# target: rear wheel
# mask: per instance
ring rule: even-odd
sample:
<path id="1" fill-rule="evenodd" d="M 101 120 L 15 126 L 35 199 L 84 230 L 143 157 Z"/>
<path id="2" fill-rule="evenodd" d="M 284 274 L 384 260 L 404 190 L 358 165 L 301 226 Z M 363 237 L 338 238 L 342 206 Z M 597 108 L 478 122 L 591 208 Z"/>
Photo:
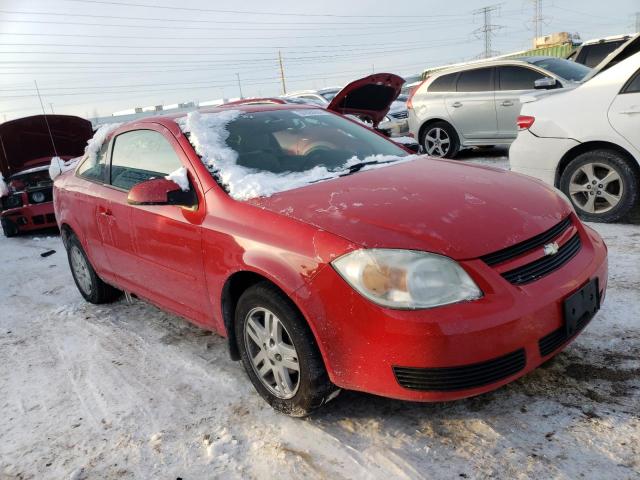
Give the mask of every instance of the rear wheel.
<path id="1" fill-rule="evenodd" d="M 242 294 L 238 302 L 235 319 L 236 338 L 244 367 L 251 381 L 258 392 L 275 410 L 296 417 L 306 416 L 332 398 L 337 390 L 330 381 L 314 338 L 303 317 L 291 302 L 279 289 L 267 282 L 262 282 L 251 287 Z"/>
<path id="2" fill-rule="evenodd" d="M 83 297 L 90 303 L 99 304 L 113 302 L 122 295 L 121 291 L 107 284 L 98 277 L 83 249 L 81 244 L 75 235 L 70 234 L 66 245 L 69 263 L 72 275 L 78 289 Z"/>
<path id="3" fill-rule="evenodd" d="M 606 222 L 615 222 L 624 217 L 638 201 L 639 194 L 638 189 L 639 180 L 634 171 L 623 156 L 614 150 L 595 150 L 581 154 L 569 163 L 561 176 L 560 183 L 560 188 L 570 199 L 580 217 L 587 221 Z"/>
<path id="4" fill-rule="evenodd" d="M 440 121 L 431 124 L 424 129 L 421 140 L 421 144 L 425 153 L 431 156 L 443 158 L 454 158 L 460 150 L 460 144 L 458 136 L 454 128 L 450 124 Z"/>

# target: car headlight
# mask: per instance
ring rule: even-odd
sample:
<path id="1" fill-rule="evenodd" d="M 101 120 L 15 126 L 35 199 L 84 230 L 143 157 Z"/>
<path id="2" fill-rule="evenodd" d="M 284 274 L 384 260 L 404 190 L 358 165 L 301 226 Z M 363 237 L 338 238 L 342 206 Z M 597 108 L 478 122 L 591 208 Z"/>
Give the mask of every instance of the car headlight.
<path id="1" fill-rule="evenodd" d="M 408 250 L 386 249 L 362 249 L 347 254 L 333 261 L 332 264 L 338 273 L 358 292 L 373 302 L 386 307 L 400 309 L 416 309 L 427 308 L 480 298 L 482 292 L 461 266 L 455 261 L 447 257 L 431 253 Z"/>
<path id="2" fill-rule="evenodd" d="M 46 198 L 44 193 L 39 191 L 31 194 L 31 201 L 34 203 L 41 203 L 45 201 L 45 197 Z"/>
<path id="3" fill-rule="evenodd" d="M 5 200 L 5 204 L 7 209 L 20 207 L 23 205 L 22 198 L 21 194 L 15 194 L 10 196 Z"/>

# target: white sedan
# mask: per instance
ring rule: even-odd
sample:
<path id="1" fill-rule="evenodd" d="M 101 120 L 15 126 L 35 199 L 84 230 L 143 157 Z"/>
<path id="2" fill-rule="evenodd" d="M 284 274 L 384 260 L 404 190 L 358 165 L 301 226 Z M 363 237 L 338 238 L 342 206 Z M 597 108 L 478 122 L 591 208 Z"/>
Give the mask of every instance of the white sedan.
<path id="1" fill-rule="evenodd" d="M 525 98 L 518 121 L 519 133 L 509 152 L 511 169 L 540 179 L 559 188 L 569 197 L 579 215 L 585 220 L 607 222 L 617 221 L 626 215 L 638 202 L 640 194 L 640 53 L 636 53 L 600 72 L 577 88 L 567 91 L 544 94 L 538 97 Z"/>

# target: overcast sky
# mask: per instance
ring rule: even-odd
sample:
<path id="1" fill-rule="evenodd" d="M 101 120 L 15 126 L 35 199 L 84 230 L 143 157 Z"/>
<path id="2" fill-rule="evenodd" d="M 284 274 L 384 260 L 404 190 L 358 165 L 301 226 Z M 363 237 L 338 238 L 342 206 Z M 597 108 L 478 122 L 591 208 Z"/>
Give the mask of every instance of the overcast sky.
<path id="1" fill-rule="evenodd" d="M 277 50 L 282 52 L 288 91 L 338 85 L 376 70 L 406 75 L 420 72 L 423 68 L 475 58 L 484 51 L 484 40 L 473 31 L 482 26 L 482 19 L 472 11 L 492 3 L 485 1 L 406 0 L 399 2 L 324 0 L 305 2 L 289 0 L 245 0 L 233 2 L 195 0 L 0 0 L 0 120 L 42 113 L 33 82 L 37 80 L 47 112 L 76 114 L 88 117 L 140 106 L 239 97 L 236 73 L 240 76 L 244 96 L 267 96 L 281 94 Z M 542 0 L 543 34 L 560 31 L 577 32 L 585 39 L 631 32 L 635 27 L 635 15 L 640 9 L 640 0 Z M 500 54 L 530 48 L 533 35 L 533 1 L 524 0 L 503 1 L 490 22 L 497 27 L 491 47 Z"/>

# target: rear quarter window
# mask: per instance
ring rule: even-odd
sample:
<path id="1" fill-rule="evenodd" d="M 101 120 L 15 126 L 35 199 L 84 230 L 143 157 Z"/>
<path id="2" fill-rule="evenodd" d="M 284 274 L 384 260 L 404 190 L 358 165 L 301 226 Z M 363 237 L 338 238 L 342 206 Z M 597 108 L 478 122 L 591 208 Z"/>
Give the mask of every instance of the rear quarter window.
<path id="1" fill-rule="evenodd" d="M 640 70 L 638 70 L 630 79 L 624 87 L 621 93 L 640 93 Z"/>
<path id="2" fill-rule="evenodd" d="M 434 80 L 428 87 L 427 92 L 451 92 L 455 91 L 455 81 L 457 73 L 442 75 Z"/>

